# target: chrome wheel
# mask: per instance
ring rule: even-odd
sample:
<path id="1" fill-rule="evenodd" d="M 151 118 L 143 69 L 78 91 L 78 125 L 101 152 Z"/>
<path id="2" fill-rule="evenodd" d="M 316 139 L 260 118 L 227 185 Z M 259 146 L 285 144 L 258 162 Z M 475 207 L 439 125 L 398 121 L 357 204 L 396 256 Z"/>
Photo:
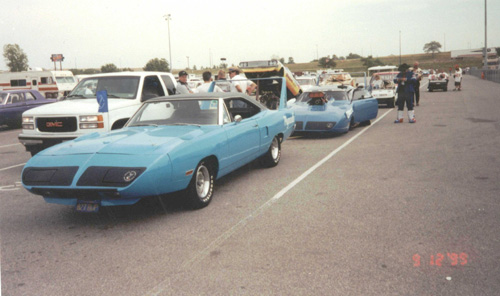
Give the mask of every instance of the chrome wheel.
<path id="1" fill-rule="evenodd" d="M 196 189 L 198 196 L 203 202 L 206 197 L 209 192 L 211 187 L 211 181 L 210 175 L 208 170 L 204 165 L 200 165 L 196 173 Z"/>
<path id="2" fill-rule="evenodd" d="M 274 137 L 273 141 L 272 141 L 270 149 L 271 155 L 274 161 L 276 161 L 280 156 L 280 148 L 279 141 L 277 137 Z"/>

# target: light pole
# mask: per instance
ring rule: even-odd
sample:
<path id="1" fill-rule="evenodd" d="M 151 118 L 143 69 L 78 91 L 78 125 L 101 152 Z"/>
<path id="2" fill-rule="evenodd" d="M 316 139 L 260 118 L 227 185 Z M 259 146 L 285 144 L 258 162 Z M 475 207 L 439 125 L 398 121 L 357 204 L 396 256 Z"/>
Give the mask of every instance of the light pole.
<path id="1" fill-rule="evenodd" d="M 399 31 L 399 65 L 401 65 L 401 31 Z"/>
<path id="2" fill-rule="evenodd" d="M 186 56 L 187 60 L 187 67 L 189 70 L 189 56 Z"/>
<path id="3" fill-rule="evenodd" d="M 168 14 L 164 16 L 165 20 L 167 20 L 168 28 L 168 33 L 169 49 L 170 71 L 172 72 L 173 70 L 171 54 L 171 50 L 170 35 L 170 26 L 171 14 Z"/>
<path id="4" fill-rule="evenodd" d="M 484 64 L 483 68 L 486 69 L 488 68 L 488 64 L 487 57 L 488 53 L 487 52 L 487 0 L 485 0 L 485 34 L 484 51 Z"/>

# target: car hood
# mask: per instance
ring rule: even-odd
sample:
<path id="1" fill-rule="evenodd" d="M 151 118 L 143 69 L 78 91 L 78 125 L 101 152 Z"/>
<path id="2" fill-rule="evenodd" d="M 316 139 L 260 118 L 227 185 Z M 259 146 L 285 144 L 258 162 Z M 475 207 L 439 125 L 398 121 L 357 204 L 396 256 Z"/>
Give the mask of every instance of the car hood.
<path id="1" fill-rule="evenodd" d="M 131 127 L 106 133 L 94 133 L 80 137 L 74 140 L 57 145 L 40 152 L 41 155 L 66 155 L 89 154 L 111 154 L 132 155 L 163 154 L 167 153 L 181 144 L 188 142 L 209 132 L 218 126 L 161 126 L 157 127 L 149 126 L 147 127 Z"/>
<path id="2" fill-rule="evenodd" d="M 42 106 L 27 111 L 23 113 L 24 116 L 49 115 L 71 115 L 94 114 L 98 113 L 99 104 L 95 98 L 89 98 L 87 99 L 75 99 L 59 101 L 58 102 Z M 108 99 L 108 110 L 114 110 L 130 106 L 137 105 L 137 100 L 121 99 Z"/>

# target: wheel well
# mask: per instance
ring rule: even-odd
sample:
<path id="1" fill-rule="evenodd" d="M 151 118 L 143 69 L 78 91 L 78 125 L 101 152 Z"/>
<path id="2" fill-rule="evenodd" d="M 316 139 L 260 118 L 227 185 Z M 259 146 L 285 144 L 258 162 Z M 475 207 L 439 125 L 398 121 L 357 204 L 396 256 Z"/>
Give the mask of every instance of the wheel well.
<path id="1" fill-rule="evenodd" d="M 125 119 L 120 119 L 115 121 L 112 126 L 111 129 L 113 130 L 122 128 L 129 119 L 130 118 L 123 118 Z"/>
<path id="2" fill-rule="evenodd" d="M 214 175 L 214 179 L 218 178 L 217 177 L 218 172 L 219 168 L 219 163 L 217 157 L 213 155 L 211 155 L 201 160 L 204 161 L 211 167 L 211 168 Z"/>
<path id="3" fill-rule="evenodd" d="M 276 135 L 279 139 L 280 143 L 283 141 L 284 135 L 281 133 L 280 133 Z"/>

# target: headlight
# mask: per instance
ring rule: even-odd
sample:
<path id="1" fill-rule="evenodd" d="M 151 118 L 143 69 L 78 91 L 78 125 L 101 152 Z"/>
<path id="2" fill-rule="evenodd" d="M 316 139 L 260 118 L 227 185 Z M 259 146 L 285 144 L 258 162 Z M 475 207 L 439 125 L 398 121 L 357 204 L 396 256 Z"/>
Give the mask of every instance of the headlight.
<path id="1" fill-rule="evenodd" d="M 22 117 L 22 128 L 25 129 L 34 129 L 34 118 L 31 116 L 24 116 L 26 117 Z"/>
<path id="2" fill-rule="evenodd" d="M 95 129 L 104 128 L 103 116 L 101 115 L 87 115 L 85 116 L 81 116 L 79 117 L 80 121 L 80 126 L 79 124 L 80 129 Z"/>

